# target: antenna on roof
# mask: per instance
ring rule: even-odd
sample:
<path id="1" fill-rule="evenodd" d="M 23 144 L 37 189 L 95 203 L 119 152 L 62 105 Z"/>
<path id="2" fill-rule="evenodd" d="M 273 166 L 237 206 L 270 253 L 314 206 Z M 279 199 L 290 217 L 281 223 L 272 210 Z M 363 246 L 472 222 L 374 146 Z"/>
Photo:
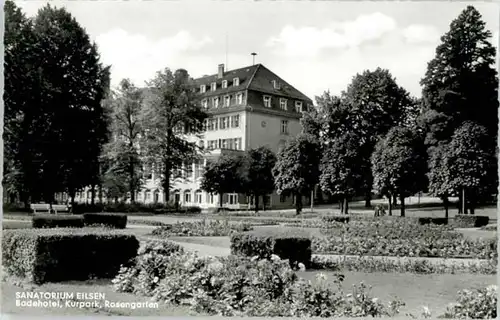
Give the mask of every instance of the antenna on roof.
<path id="1" fill-rule="evenodd" d="M 258 54 L 254 52 L 251 53 L 251 54 L 253 57 L 253 65 L 255 65 L 255 56 Z"/>

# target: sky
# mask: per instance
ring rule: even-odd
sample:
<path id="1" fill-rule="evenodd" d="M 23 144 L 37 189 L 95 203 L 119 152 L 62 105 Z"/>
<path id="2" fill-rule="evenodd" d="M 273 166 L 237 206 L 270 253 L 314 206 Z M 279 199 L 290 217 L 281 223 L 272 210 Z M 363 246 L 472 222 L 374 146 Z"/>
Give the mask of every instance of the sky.
<path id="1" fill-rule="evenodd" d="M 65 7 L 76 19 L 98 45 L 102 63 L 111 66 L 112 85 L 116 86 L 122 78 L 129 78 L 138 86 L 142 86 L 160 70 L 167 67 L 173 70 L 180 68 L 186 69 L 193 78 L 216 73 L 218 64 L 224 63 L 229 70 L 252 65 L 252 52 L 256 52 L 255 63 L 261 63 L 312 99 L 328 90 L 333 94 L 338 94 L 347 87 L 356 74 L 379 67 L 389 69 L 398 83 L 416 97 L 421 95 L 420 79 L 424 76 L 428 61 L 432 59 L 441 36 L 449 30 L 449 24 L 471 3 L 482 15 L 487 27 L 493 34 L 492 43 L 498 48 L 499 8 L 497 4 L 484 2 L 434 1 L 430 2 L 328 1 L 261 1 L 239 0 L 226 1 L 202 0 L 102 1 L 49 1 L 55 7 Z M 29 16 L 35 16 L 38 9 L 46 5 L 47 1 L 27 0 L 15 2 Z"/>

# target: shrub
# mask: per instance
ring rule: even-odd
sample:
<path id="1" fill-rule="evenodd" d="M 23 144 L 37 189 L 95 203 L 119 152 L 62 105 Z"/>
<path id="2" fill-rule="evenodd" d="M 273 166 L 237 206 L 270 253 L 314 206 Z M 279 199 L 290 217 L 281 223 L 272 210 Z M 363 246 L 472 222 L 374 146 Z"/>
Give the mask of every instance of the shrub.
<path id="1" fill-rule="evenodd" d="M 172 254 L 177 252 L 181 253 L 185 252 L 180 245 L 169 241 L 159 240 L 150 240 L 141 244 L 137 253 L 137 257 L 121 268 L 118 275 L 113 281 L 115 289 L 121 292 L 127 292 L 147 296 L 152 294 L 153 290 L 157 287 L 159 279 L 165 278 L 165 273 L 170 263 L 169 258 Z"/>
<path id="2" fill-rule="evenodd" d="M 6 274 L 25 278 L 29 281 L 38 284 L 46 282 L 56 282 L 70 280 L 85 280 L 93 277 L 104 278 L 115 277 L 121 265 L 127 262 L 136 255 L 139 244 L 135 236 L 111 232 L 107 230 L 91 229 L 17 229 L 17 230 L 4 230 L 2 243 L 3 255 L 3 264 Z"/>
<path id="3" fill-rule="evenodd" d="M 459 291 L 458 296 L 457 303 L 448 306 L 447 310 L 443 318 L 462 319 L 495 319 L 497 316 L 497 285 L 492 285 L 485 288 L 469 290 L 463 290 Z"/>
<path id="4" fill-rule="evenodd" d="M 489 217 L 487 216 L 465 215 L 461 214 L 456 216 L 455 217 L 453 225 L 456 227 L 461 228 L 477 228 L 485 226 L 489 224 Z"/>
<path id="5" fill-rule="evenodd" d="M 311 268 L 319 270 L 328 270 L 340 272 L 347 272 L 351 271 L 358 272 L 366 272 L 370 273 L 377 272 L 427 274 L 456 274 L 458 273 L 496 275 L 497 265 L 496 261 L 491 260 L 475 262 L 449 263 L 443 262 L 429 262 L 428 260 L 396 259 L 380 258 L 357 256 L 359 257 L 346 257 L 315 255 L 312 259 Z"/>
<path id="6" fill-rule="evenodd" d="M 312 238 L 312 250 L 316 253 L 321 253 L 371 256 L 426 257 L 459 258 L 492 259 L 498 256 L 496 239 L 479 239 L 475 240 L 467 239 L 428 238 L 414 239 L 387 239 L 382 237 L 376 236 L 368 238 L 357 238 L 346 236 L 342 238 L 334 236 L 328 237 L 316 237 Z"/>
<path id="7" fill-rule="evenodd" d="M 166 237 L 175 236 L 228 236 L 236 232 L 240 232 L 252 230 L 252 227 L 244 223 L 231 223 L 228 221 L 213 221 L 204 219 L 204 220 L 192 222 L 179 222 L 165 226 L 162 226 L 152 231 L 152 234 L 156 236 Z"/>
<path id="8" fill-rule="evenodd" d="M 420 217 L 422 218 L 418 218 L 418 223 L 421 225 L 431 224 L 440 225 L 447 225 L 448 223 L 448 218 L 443 218 L 425 217 Z"/>
<path id="9" fill-rule="evenodd" d="M 136 260 L 148 262 L 128 269 L 123 268 L 119 276 L 114 281 L 116 290 L 130 292 L 138 292 L 162 302 L 188 306 L 194 311 L 210 315 L 231 316 L 289 317 L 306 317 L 319 316 L 323 317 L 342 316 L 393 315 L 397 310 L 387 308 L 376 299 L 372 299 L 364 286 L 359 286 L 352 296 L 347 295 L 337 286 L 330 286 L 320 278 L 314 283 L 299 278 L 287 262 L 275 257 L 270 260 L 234 256 L 222 257 L 199 257 L 196 253 L 172 250 L 162 253 L 158 252 L 156 260 L 151 258 L 151 253 L 140 252 Z M 155 284 L 145 289 L 137 279 L 139 274 L 148 274 Z M 157 264 L 164 266 L 161 275 L 152 275 Z M 337 285 L 343 280 L 343 276 L 338 275 L 334 280 Z"/>
<path id="10" fill-rule="evenodd" d="M 104 226 L 110 228 L 125 229 L 127 224 L 127 217 L 125 214 L 107 213 L 86 213 L 83 215 L 84 221 L 85 226 Z"/>
<path id="11" fill-rule="evenodd" d="M 327 224 L 330 223 L 334 222 L 345 223 L 349 223 L 350 219 L 350 217 L 348 216 L 323 216 L 321 219 L 321 221 Z"/>
<path id="12" fill-rule="evenodd" d="M 282 259 L 288 259 L 291 265 L 302 262 L 305 266 L 309 266 L 311 258 L 311 241 L 307 235 L 303 233 L 295 231 L 296 232 L 289 231 L 289 232 L 278 230 L 268 230 L 262 229 L 257 231 L 240 233 L 236 234 L 231 237 L 231 253 L 233 254 L 253 257 L 257 256 L 264 259 L 270 259 L 273 254 L 277 255 Z"/>
<path id="13" fill-rule="evenodd" d="M 84 221 L 83 217 L 79 216 L 71 215 L 58 215 L 48 214 L 38 215 L 38 214 L 32 217 L 32 227 L 35 228 L 82 228 L 84 225 Z"/>
<path id="14" fill-rule="evenodd" d="M 151 204 L 137 203 L 133 204 L 120 202 L 122 203 L 108 203 L 104 204 L 98 203 L 92 205 L 90 204 L 82 204 L 76 203 L 72 209 L 73 214 L 96 213 L 104 212 L 117 213 L 132 213 L 139 214 L 137 213 L 150 214 L 197 214 L 201 212 L 201 208 L 193 206 L 191 207 L 178 207 L 171 203 L 156 203 Z"/>

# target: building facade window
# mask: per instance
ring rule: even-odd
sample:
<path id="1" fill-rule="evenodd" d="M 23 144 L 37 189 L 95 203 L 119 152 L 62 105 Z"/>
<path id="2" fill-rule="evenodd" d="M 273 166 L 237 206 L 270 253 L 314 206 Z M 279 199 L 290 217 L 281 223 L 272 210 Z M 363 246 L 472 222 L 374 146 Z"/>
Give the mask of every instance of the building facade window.
<path id="1" fill-rule="evenodd" d="M 204 149 L 205 145 L 204 140 L 200 140 L 199 143 L 199 147 L 200 149 Z"/>
<path id="2" fill-rule="evenodd" d="M 236 96 L 236 101 L 238 102 L 235 102 L 239 105 L 243 104 L 243 95 L 242 93 L 238 93 Z"/>
<path id="3" fill-rule="evenodd" d="M 234 146 L 235 150 L 241 150 L 242 146 L 242 138 L 235 138 L 234 141 Z"/>
<path id="4" fill-rule="evenodd" d="M 238 194 L 228 194 L 228 203 L 231 205 L 237 204 L 238 202 Z"/>
<path id="5" fill-rule="evenodd" d="M 295 104 L 295 108 L 296 112 L 301 113 L 303 110 L 302 106 L 303 106 L 302 102 L 300 101 L 296 101 Z"/>
<path id="6" fill-rule="evenodd" d="M 228 139 L 222 139 L 222 144 L 221 148 L 224 149 L 228 149 Z"/>
<path id="7" fill-rule="evenodd" d="M 198 190 L 195 193 L 195 203 L 202 203 L 202 191 Z"/>
<path id="8" fill-rule="evenodd" d="M 211 83 L 211 91 L 216 91 L 217 86 L 216 82 L 212 82 L 214 83 Z"/>
<path id="9" fill-rule="evenodd" d="M 263 98 L 264 106 L 268 108 L 272 107 L 271 106 L 271 97 L 269 96 L 264 96 Z"/>
<path id="10" fill-rule="evenodd" d="M 227 88 L 227 84 L 228 84 L 227 80 L 223 80 L 222 83 L 222 88 Z"/>
<path id="11" fill-rule="evenodd" d="M 203 164 L 201 160 L 195 162 L 195 173 L 194 171 L 195 177 L 196 179 L 201 177 L 202 173 Z"/>
<path id="12" fill-rule="evenodd" d="M 238 115 L 236 115 L 231 117 L 231 127 L 234 128 L 238 128 L 239 126 L 240 118 L 239 120 L 240 116 Z"/>
<path id="13" fill-rule="evenodd" d="M 221 117 L 220 120 L 220 129 L 223 130 L 228 128 L 228 117 Z"/>
<path id="14" fill-rule="evenodd" d="M 203 127 L 202 129 L 203 131 L 207 131 L 208 129 L 209 119 L 204 119 L 203 123 Z"/>
<path id="15" fill-rule="evenodd" d="M 208 109 L 208 101 L 207 99 L 203 99 L 202 102 L 202 106 L 204 109 Z"/>
<path id="16" fill-rule="evenodd" d="M 282 120 L 281 123 L 281 134 L 288 134 L 288 120 Z"/>
<path id="17" fill-rule="evenodd" d="M 231 99 L 229 95 L 228 95 L 224 97 L 224 105 L 225 107 L 229 107 L 230 105 Z"/>
<path id="18" fill-rule="evenodd" d="M 191 203 L 191 191 L 189 190 L 185 190 L 184 193 L 184 202 L 187 203 Z"/>
<path id="19" fill-rule="evenodd" d="M 233 81 L 233 86 L 239 86 L 239 78 L 234 78 Z"/>
<path id="20" fill-rule="evenodd" d="M 283 98 L 280 98 L 280 109 L 285 110 L 287 110 L 287 99 Z"/>
<path id="21" fill-rule="evenodd" d="M 150 201 L 151 199 L 151 194 L 150 190 L 146 190 L 145 193 L 145 201 Z"/>
<path id="22" fill-rule="evenodd" d="M 200 85 L 200 93 L 205 93 L 206 91 L 206 85 Z"/>
<path id="23" fill-rule="evenodd" d="M 219 106 L 219 99 L 220 98 L 217 97 L 213 98 L 213 106 L 214 108 L 218 108 Z"/>

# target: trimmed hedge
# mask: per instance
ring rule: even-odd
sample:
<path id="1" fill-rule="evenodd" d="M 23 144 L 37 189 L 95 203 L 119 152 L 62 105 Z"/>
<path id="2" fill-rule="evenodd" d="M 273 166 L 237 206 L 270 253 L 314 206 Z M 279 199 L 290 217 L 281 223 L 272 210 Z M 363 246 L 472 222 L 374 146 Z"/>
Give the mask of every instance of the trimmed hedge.
<path id="1" fill-rule="evenodd" d="M 35 228 L 82 228 L 84 225 L 84 218 L 80 216 L 70 215 L 61 215 L 45 214 L 40 215 L 32 216 L 32 227 Z"/>
<path id="2" fill-rule="evenodd" d="M 164 204 L 160 203 L 152 204 L 134 203 L 136 204 L 124 203 L 118 203 L 102 204 L 98 203 L 93 205 L 87 204 L 81 204 L 77 203 L 72 209 L 72 212 L 76 214 L 109 212 L 114 213 L 135 213 L 158 214 L 196 214 L 201 213 L 201 208 L 197 207 L 175 207 L 172 203 Z"/>
<path id="3" fill-rule="evenodd" d="M 322 222 L 327 223 L 337 222 L 344 223 L 349 223 L 350 219 L 350 217 L 348 216 L 324 216 L 321 218 Z"/>
<path id="4" fill-rule="evenodd" d="M 311 241 L 307 234 L 295 231 L 270 230 L 262 229 L 257 231 L 243 232 L 232 235 L 231 240 L 231 253 L 234 255 L 248 256 L 252 257 L 257 256 L 263 259 L 270 259 L 273 254 L 278 256 L 282 259 L 288 259 L 291 266 L 295 266 L 298 263 L 303 263 L 307 268 L 310 264 L 312 254 L 311 245 Z"/>
<path id="5" fill-rule="evenodd" d="M 418 223 L 421 225 L 429 224 L 442 225 L 447 225 L 448 223 L 448 218 L 444 218 L 424 217 L 420 217 L 422 218 L 418 218 Z"/>
<path id="6" fill-rule="evenodd" d="M 73 280 L 85 280 L 93 278 L 113 278 L 118 272 L 121 265 L 126 263 L 136 256 L 139 245 L 138 240 L 132 235 L 116 233 L 104 230 L 70 229 L 17 229 L 17 230 L 4 230 L 2 244 L 3 266 L 5 271 L 8 275 L 25 278 L 29 281 L 37 284 Z"/>
<path id="7" fill-rule="evenodd" d="M 455 217 L 454 225 L 455 227 L 464 228 L 476 228 L 483 227 L 489 224 L 489 217 L 487 216 L 465 215 L 461 214 L 456 216 Z"/>
<path id="8" fill-rule="evenodd" d="M 125 229 L 127 224 L 127 217 L 125 214 L 107 213 L 87 213 L 83 215 L 85 226 L 103 226 L 111 228 L 121 229 Z"/>

